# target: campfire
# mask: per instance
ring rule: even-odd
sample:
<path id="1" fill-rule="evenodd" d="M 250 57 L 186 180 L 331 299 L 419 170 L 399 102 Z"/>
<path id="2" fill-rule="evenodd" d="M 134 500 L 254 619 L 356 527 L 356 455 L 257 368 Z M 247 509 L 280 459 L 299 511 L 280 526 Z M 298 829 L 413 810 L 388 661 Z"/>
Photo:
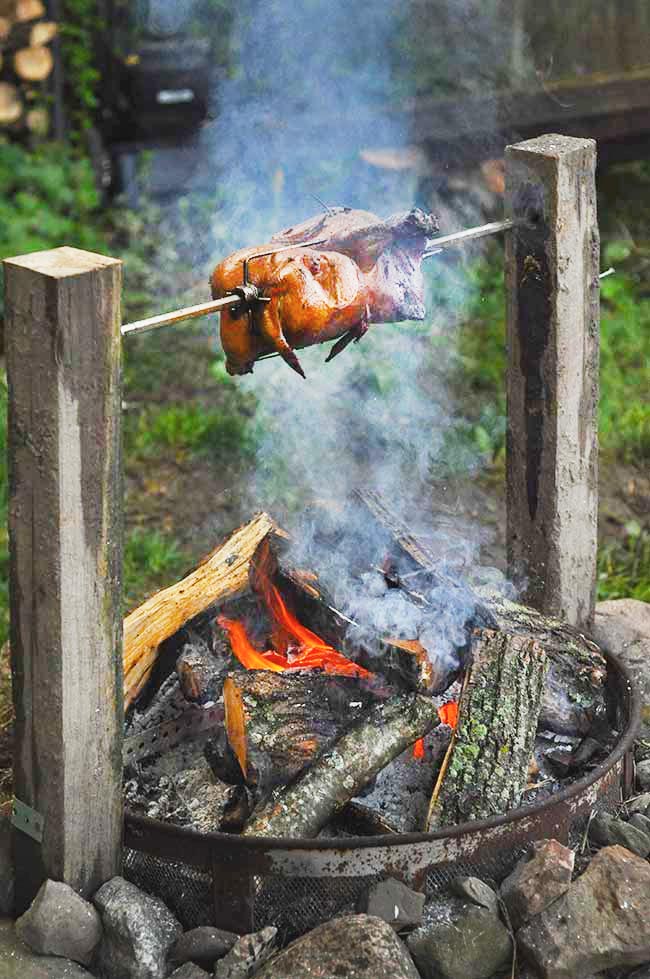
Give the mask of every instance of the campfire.
<path id="1" fill-rule="evenodd" d="M 448 580 L 422 540 L 404 528 L 378 494 L 364 494 L 353 501 L 375 525 L 382 551 L 355 542 L 359 592 L 340 610 L 315 570 L 294 567 L 286 536 L 264 515 L 239 530 L 190 577 L 150 600 L 176 611 L 177 621 L 167 618 L 168 633 L 158 636 L 159 661 L 127 645 L 127 698 L 139 699 L 128 716 L 126 800 L 130 809 L 202 830 L 291 838 L 389 834 L 422 831 L 488 818 L 551 795 L 594 768 L 610 749 L 615 733 L 606 722 L 606 663 L 597 647 L 564 626 L 477 587 Z M 355 604 L 385 624 L 391 622 L 386 610 L 406 604 L 413 630 L 375 631 L 355 617 Z M 454 602 L 466 610 L 452 658 L 442 644 L 441 622 Z M 141 752 L 136 740 L 174 721 L 187 736 L 162 755 L 150 749 L 168 738 L 148 738 Z M 209 725 L 196 721 L 210 715 Z"/>

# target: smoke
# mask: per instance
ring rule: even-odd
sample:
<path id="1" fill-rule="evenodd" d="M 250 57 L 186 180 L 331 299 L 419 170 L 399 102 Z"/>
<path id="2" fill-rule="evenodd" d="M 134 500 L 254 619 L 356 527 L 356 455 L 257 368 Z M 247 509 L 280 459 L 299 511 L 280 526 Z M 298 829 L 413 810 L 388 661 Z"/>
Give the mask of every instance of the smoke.
<path id="1" fill-rule="evenodd" d="M 256 506 L 272 511 L 292 531 L 294 563 L 317 570 L 338 609 L 354 620 L 355 636 L 420 638 L 438 664 L 453 667 L 477 602 L 464 581 L 477 565 L 482 532 L 461 516 L 436 514 L 431 485 L 458 417 L 446 381 L 453 353 L 452 336 L 470 297 L 463 263 L 432 259 L 427 270 L 429 314 L 425 323 L 372 326 L 367 336 L 326 366 L 324 347 L 299 353 L 308 378 L 304 382 L 279 360 L 259 363 L 253 375 L 238 381 L 258 398 L 261 435 L 253 495 Z M 237 5 L 231 31 L 231 77 L 219 85 L 217 120 L 203 131 L 202 150 L 220 193 L 214 228 L 221 252 L 269 239 L 273 233 L 333 204 L 371 210 L 383 217 L 417 204 L 442 213 L 442 230 L 452 230 L 483 219 L 481 192 L 443 193 L 444 159 L 425 169 L 422 152 L 412 152 L 410 101 L 422 89 L 452 90 L 454 79 L 486 95 L 494 86 L 502 53 L 488 39 L 497 38 L 496 5 L 459 2 L 406 4 L 393 0 L 357 5 L 344 0 L 251 0 Z M 392 542 L 363 505 L 348 503 L 358 489 L 377 490 L 400 519 L 428 539 L 445 578 L 414 601 L 397 589 L 388 589 L 378 567 Z M 486 98 L 481 131 L 490 133 L 490 101 Z M 436 15 L 447 32 L 437 30 Z"/>

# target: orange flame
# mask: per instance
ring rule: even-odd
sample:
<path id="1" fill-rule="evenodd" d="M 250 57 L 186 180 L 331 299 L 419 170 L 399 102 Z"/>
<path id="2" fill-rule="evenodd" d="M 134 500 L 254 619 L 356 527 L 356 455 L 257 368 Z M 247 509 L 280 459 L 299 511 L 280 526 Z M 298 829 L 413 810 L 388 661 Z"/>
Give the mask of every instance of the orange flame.
<path id="1" fill-rule="evenodd" d="M 458 717 L 458 702 L 451 701 L 444 704 L 438 709 L 438 713 L 441 723 L 446 724 L 453 728 L 457 727 Z"/>
<path id="2" fill-rule="evenodd" d="M 438 715 L 441 723 L 446 724 L 453 728 L 457 727 L 458 717 L 458 702 L 451 701 L 442 705 L 438 710 Z M 425 754 L 424 739 L 418 739 L 413 746 L 412 755 L 413 759 L 420 760 L 424 760 Z"/>
<path id="3" fill-rule="evenodd" d="M 261 590 L 275 625 L 271 639 L 276 645 L 288 647 L 287 636 L 297 641 L 299 652 L 280 652 L 274 649 L 262 652 L 254 648 L 248 638 L 244 624 L 219 615 L 217 622 L 227 631 L 233 652 L 246 669 L 265 669 L 279 672 L 287 670 L 310 669 L 321 669 L 331 674 L 371 678 L 371 673 L 347 658 L 302 624 L 288 609 L 277 587 L 271 583 L 265 575 L 260 575 Z"/>

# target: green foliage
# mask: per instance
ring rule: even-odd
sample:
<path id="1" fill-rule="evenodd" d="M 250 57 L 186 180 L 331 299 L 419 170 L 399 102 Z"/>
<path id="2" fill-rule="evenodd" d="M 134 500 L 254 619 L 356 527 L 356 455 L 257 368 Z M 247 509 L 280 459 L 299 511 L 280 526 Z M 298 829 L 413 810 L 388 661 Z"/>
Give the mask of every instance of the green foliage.
<path id="1" fill-rule="evenodd" d="M 0 143 L 0 258 L 12 256 L 66 244 L 97 251 L 105 251 L 106 247 L 98 227 L 96 212 L 98 201 L 92 170 L 86 159 L 57 144 L 43 144 L 31 153 L 17 144 Z"/>
<path id="2" fill-rule="evenodd" d="M 166 585 L 181 574 L 187 565 L 187 559 L 175 541 L 166 537 L 158 531 L 136 528 L 127 537 L 124 550 L 123 569 L 123 592 L 125 607 L 130 608 L 138 604 L 151 592 Z"/>
<path id="3" fill-rule="evenodd" d="M 99 12 L 97 0 L 62 0 L 60 28 L 59 33 L 65 85 L 66 110 L 73 139 L 78 140 L 79 136 L 92 125 L 99 104 L 98 95 L 101 76 L 97 66 L 97 42 L 105 26 Z"/>
<path id="4" fill-rule="evenodd" d="M 644 529 L 635 520 L 626 524 L 624 540 L 607 544 L 599 551 L 598 572 L 598 599 L 634 598 L 643 601 L 650 602 L 650 529 Z"/>
<path id="5" fill-rule="evenodd" d="M 207 409 L 196 403 L 183 404 L 178 403 L 161 407 L 157 406 L 146 409 L 140 413 L 135 430 L 127 443 L 132 454 L 142 458 L 149 458 L 158 454 L 162 450 L 171 450 L 176 456 L 191 453 L 206 453 L 227 456 L 251 454 L 254 444 L 247 418 L 241 414 L 215 409 Z"/>

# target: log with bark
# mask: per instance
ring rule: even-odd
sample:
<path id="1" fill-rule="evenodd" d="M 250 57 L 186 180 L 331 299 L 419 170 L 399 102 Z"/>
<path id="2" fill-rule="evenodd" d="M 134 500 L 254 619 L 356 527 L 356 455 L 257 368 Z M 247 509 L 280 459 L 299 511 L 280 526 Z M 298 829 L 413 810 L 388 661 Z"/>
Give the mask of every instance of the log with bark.
<path id="1" fill-rule="evenodd" d="M 458 724 L 429 811 L 426 828 L 431 831 L 440 827 L 501 815 L 518 806 L 527 781 L 527 774 L 532 755 L 549 660 L 536 639 L 490 630 L 476 630 L 471 643 L 472 662 L 460 701 Z"/>
<path id="2" fill-rule="evenodd" d="M 375 705 L 291 783 L 274 791 L 269 800 L 258 807 L 244 829 L 244 835 L 270 837 L 312 837 L 383 768 L 410 744 L 422 737 L 440 722 L 432 699 L 416 694 L 401 693 L 384 702 Z"/>
<path id="3" fill-rule="evenodd" d="M 256 793 L 258 798 L 276 786 L 290 781 L 326 747 L 334 742 L 347 727 L 351 726 L 374 698 L 363 683 L 355 678 L 310 671 L 276 673 L 263 670 L 252 670 L 247 672 L 230 672 L 224 685 L 225 727 L 229 746 L 237 758 L 245 781 Z M 215 767 L 218 773 L 225 771 L 225 759 Z M 217 756 L 214 750 L 209 757 L 214 765 Z"/>

